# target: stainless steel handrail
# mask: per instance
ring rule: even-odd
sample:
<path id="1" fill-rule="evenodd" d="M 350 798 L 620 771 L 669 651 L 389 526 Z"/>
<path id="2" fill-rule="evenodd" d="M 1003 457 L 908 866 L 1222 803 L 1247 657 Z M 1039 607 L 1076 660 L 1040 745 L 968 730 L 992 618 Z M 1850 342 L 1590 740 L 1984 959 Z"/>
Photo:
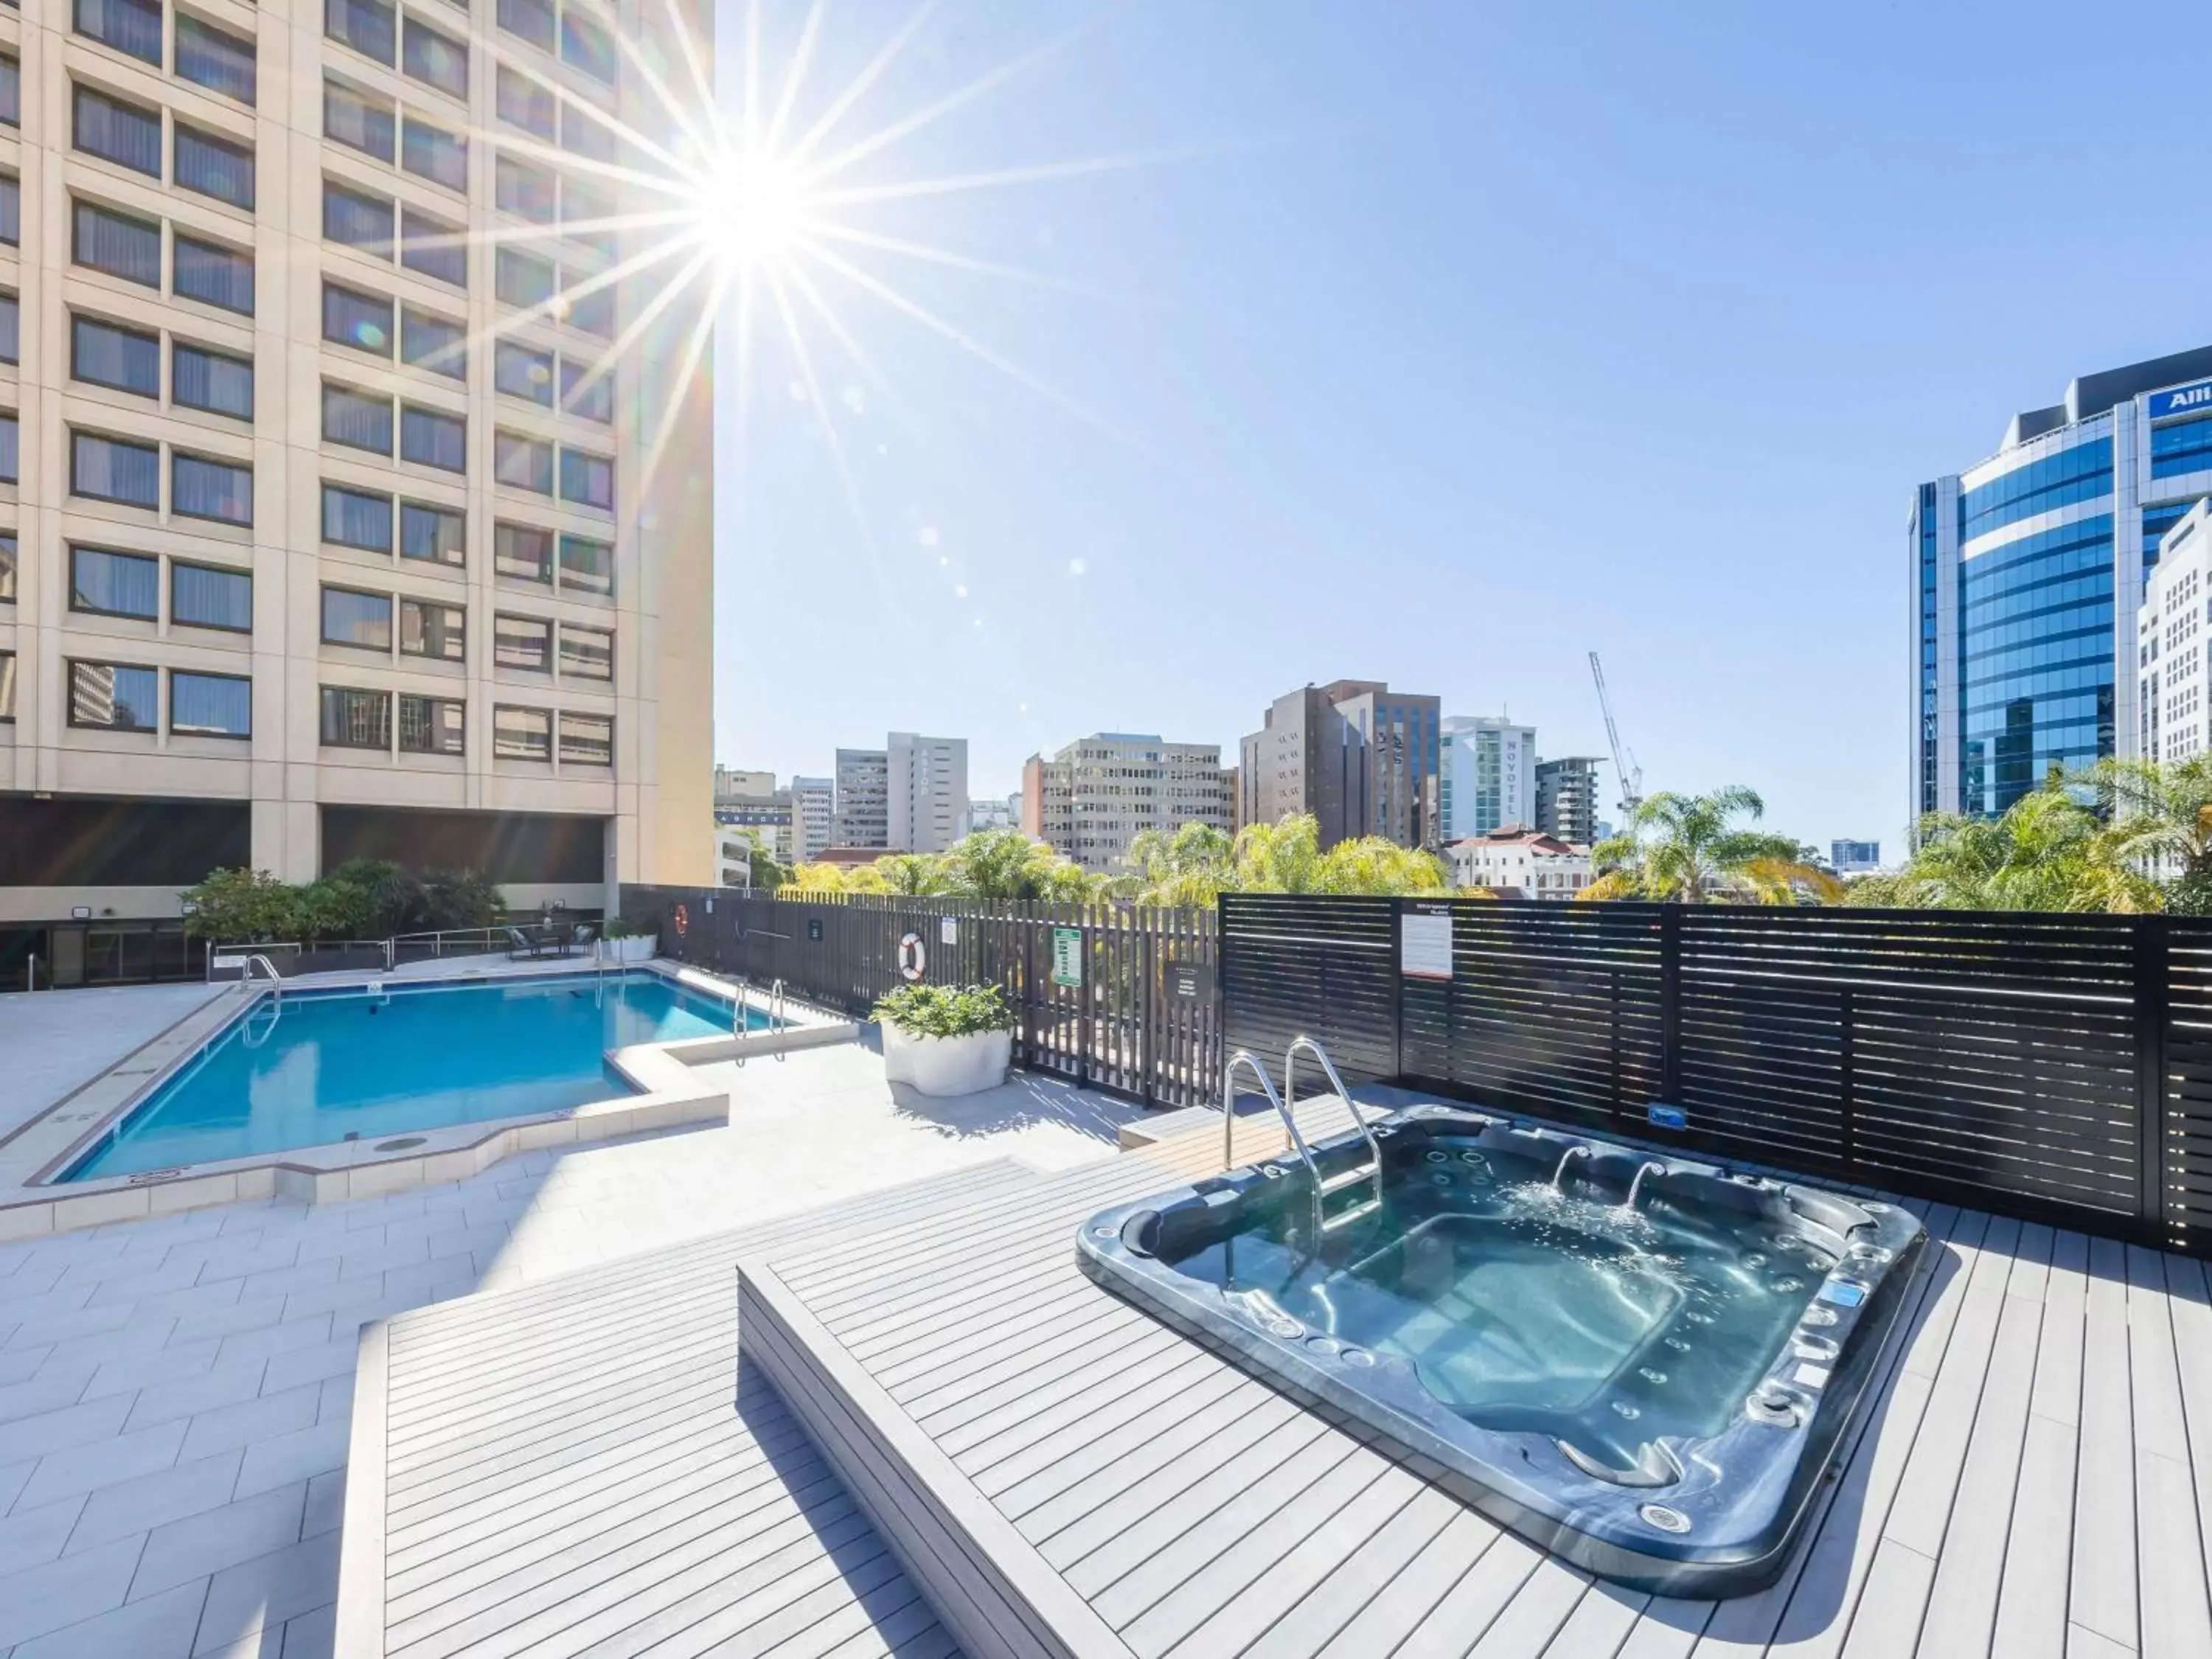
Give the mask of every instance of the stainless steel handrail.
<path id="1" fill-rule="evenodd" d="M 1370 1147 L 1377 1171 L 1378 1198 L 1380 1194 L 1381 1148 L 1358 1104 L 1352 1099 L 1322 1044 L 1307 1034 L 1296 1035 L 1286 1048 L 1285 1062 L 1284 1108 L 1286 1115 L 1296 1109 L 1294 1065 L 1297 1054 L 1302 1048 L 1310 1052 L 1318 1061 L 1336 1095 L 1342 1099 Z"/>
<path id="2" fill-rule="evenodd" d="M 246 958 L 240 981 L 241 985 L 250 988 L 254 967 L 258 965 L 265 970 L 273 985 L 272 995 L 275 1007 L 281 1012 L 283 991 L 282 976 L 269 957 L 264 953 L 250 953 Z"/>
<path id="3" fill-rule="evenodd" d="M 1235 1167 L 1233 1154 L 1234 1104 L 1235 1101 L 1234 1077 L 1239 1065 L 1249 1066 L 1259 1082 L 1263 1094 L 1274 1109 L 1287 1131 L 1286 1146 L 1294 1146 L 1318 1188 L 1320 1178 L 1318 1168 L 1296 1125 L 1257 1058 L 1248 1049 L 1239 1049 L 1224 1065 L 1223 1091 L 1224 1169 Z"/>

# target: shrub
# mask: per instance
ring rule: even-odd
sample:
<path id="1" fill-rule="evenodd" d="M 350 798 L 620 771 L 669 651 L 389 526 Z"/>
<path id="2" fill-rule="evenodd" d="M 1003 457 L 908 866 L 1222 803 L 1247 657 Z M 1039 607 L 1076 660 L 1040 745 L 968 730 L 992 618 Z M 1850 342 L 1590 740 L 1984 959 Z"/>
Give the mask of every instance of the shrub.
<path id="1" fill-rule="evenodd" d="M 955 1037 L 1014 1029 L 1015 1020 L 1000 988 L 994 984 L 951 987 L 918 984 L 899 987 L 879 1000 L 872 1011 L 873 1018 L 890 1024 L 908 1037 Z"/>
<path id="2" fill-rule="evenodd" d="M 193 937 L 242 942 L 378 939 L 402 933 L 471 928 L 491 925 L 501 907 L 497 888 L 476 871 L 425 870 L 419 878 L 386 861 L 356 859 L 305 887 L 286 884 L 265 871 L 219 870 L 179 896 L 185 902 L 187 930 Z"/>
<path id="3" fill-rule="evenodd" d="M 621 917 L 608 917 L 601 926 L 600 933 L 602 938 L 611 940 L 624 939 L 640 936 L 640 931 Z"/>
<path id="4" fill-rule="evenodd" d="M 269 872 L 240 868 L 216 871 L 182 895 L 186 933 L 195 938 L 237 942 L 289 941 L 300 938 L 303 924 L 302 890 L 279 880 Z"/>

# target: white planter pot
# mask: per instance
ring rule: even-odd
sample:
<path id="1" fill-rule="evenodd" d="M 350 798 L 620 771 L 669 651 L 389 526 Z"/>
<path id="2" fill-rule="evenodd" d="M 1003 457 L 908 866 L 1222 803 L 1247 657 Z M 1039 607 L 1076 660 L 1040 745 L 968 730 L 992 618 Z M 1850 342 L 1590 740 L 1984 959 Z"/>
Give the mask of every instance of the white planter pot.
<path id="1" fill-rule="evenodd" d="M 622 964 L 632 964 L 649 962 L 656 955 L 657 939 L 648 936 L 601 939 L 600 961 Z"/>
<path id="2" fill-rule="evenodd" d="M 995 1087 L 1005 1080 L 1011 1060 L 1011 1032 L 988 1032 L 954 1037 L 908 1037 L 888 1022 L 879 1025 L 887 1081 L 904 1084 L 927 1096 L 944 1097 L 970 1094 Z"/>

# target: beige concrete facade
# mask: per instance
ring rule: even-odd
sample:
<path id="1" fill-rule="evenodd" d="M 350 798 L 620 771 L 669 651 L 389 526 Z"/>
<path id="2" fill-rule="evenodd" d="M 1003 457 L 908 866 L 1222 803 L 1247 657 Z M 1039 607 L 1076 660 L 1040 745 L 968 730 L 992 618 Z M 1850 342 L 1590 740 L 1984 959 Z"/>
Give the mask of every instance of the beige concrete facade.
<path id="1" fill-rule="evenodd" d="M 1127 868 L 1128 849 L 1137 835 L 1149 829 L 1171 835 L 1186 823 L 1200 823 L 1230 834 L 1235 826 L 1235 769 L 1223 769 L 1218 744 L 1167 742 L 1152 734 L 1094 733 L 1062 748 L 1052 759 L 1033 755 L 1024 766 L 1021 827 L 1090 872 L 1118 872 Z"/>
<path id="2" fill-rule="evenodd" d="M 498 76 L 553 96 L 571 130 L 604 135 L 586 103 L 659 138 L 674 124 L 627 62 L 620 92 L 500 25 L 493 0 L 425 0 L 396 8 L 398 43 L 427 28 L 466 47 L 465 99 L 429 83 L 404 43 L 388 64 L 325 33 L 325 0 L 200 0 L 164 10 L 159 65 L 72 30 L 70 6 L 0 9 L 0 50 L 21 60 L 21 126 L 0 126 L 0 167 L 21 176 L 20 244 L 0 247 L 0 285 L 20 296 L 20 362 L 0 366 L 0 401 L 20 416 L 20 483 L 0 486 L 0 528 L 18 537 L 14 604 L 0 603 L 0 652 L 14 653 L 14 721 L 0 724 L 0 793 L 250 802 L 252 863 L 299 881 L 324 867 L 323 809 L 345 805 L 597 818 L 605 825 L 599 880 L 508 881 L 509 902 L 600 904 L 615 881 L 706 882 L 712 757 L 712 404 L 696 291 L 675 301 L 620 353 L 603 420 L 500 390 L 532 382 L 494 369 L 495 340 L 545 353 L 553 392 L 599 365 L 681 259 L 623 282 L 613 318 L 588 331 L 555 307 L 503 303 L 490 242 L 467 241 L 464 286 L 324 234 L 331 185 L 460 233 L 529 228 L 501 209 L 500 156 L 556 173 L 572 221 L 592 189 L 628 210 L 638 197 L 504 119 Z M 72 549 L 88 545 L 160 560 L 155 616 L 98 614 L 73 601 Z M 79 148 L 73 112 L 80 88 L 159 114 L 160 178 Z M 155 286 L 79 263 L 71 232 L 79 204 L 161 227 Z M 155 396 L 77 379 L 71 345 L 78 317 L 159 339 Z M 141 506 L 84 494 L 71 457 L 78 433 L 159 447 L 158 501 Z M 153 731 L 99 729 L 70 691 L 74 663 L 157 670 Z M 0 921 L 67 917 L 75 904 L 140 917 L 176 914 L 173 888 L 130 885 L 94 890 L 0 885 Z M 180 18 L 253 42 L 257 85 L 252 104 L 179 75 Z M 180 343 L 252 364 L 250 420 L 182 406 L 173 363 Z M 184 732 L 172 693 L 176 672 L 250 678 L 250 736 Z M 237 206 L 180 184 L 178 135 L 185 127 L 252 150 L 252 207 Z M 251 314 L 176 293 L 179 236 L 252 256 Z M 191 626 L 176 613 L 179 566 L 251 575 L 251 629 Z M 179 455 L 251 468 L 249 524 L 187 515 L 174 477 Z M 328 441 L 323 407 L 332 386 L 398 405 L 390 458 Z M 325 741 L 324 687 L 387 694 L 381 747 L 337 747 Z M 333 586 L 391 601 L 384 645 L 328 643 L 322 592 Z M 326 485 L 392 502 L 388 550 L 331 541 Z M 394 340 L 326 338 L 326 283 L 393 304 Z M 324 136 L 330 87 L 390 117 L 390 161 Z M 635 249 L 548 234 L 512 246 L 556 262 L 572 289 Z M 403 751 L 413 696 L 459 705 L 460 752 Z M 465 422 L 462 471 L 407 459 L 410 410 Z M 466 330 L 465 380 L 410 362 L 410 316 Z M 402 555 L 408 505 L 460 514 L 459 562 Z M 459 660 L 406 652 L 409 600 L 463 619 Z M 406 135 L 413 127 L 465 140 L 465 191 L 423 176 Z M 547 580 L 527 580 L 495 565 L 501 524 L 552 537 Z M 662 0 L 623 0 L 608 21 L 627 38 L 658 37 L 664 63 L 679 59 Z M 560 537 L 612 547 L 611 579 L 572 580 Z M 497 453 L 549 459 L 548 491 L 495 481 Z M 612 507 L 590 505 L 582 483 L 598 462 L 612 464 Z M 694 51 L 712 41 L 710 11 L 686 18 Z M 647 449 L 665 422 L 671 442 L 648 477 Z M 610 759 L 597 761 L 599 719 L 612 721 Z M 538 715 L 550 716 L 543 757 L 531 754 Z M 611 632 L 611 677 L 593 672 Z"/>

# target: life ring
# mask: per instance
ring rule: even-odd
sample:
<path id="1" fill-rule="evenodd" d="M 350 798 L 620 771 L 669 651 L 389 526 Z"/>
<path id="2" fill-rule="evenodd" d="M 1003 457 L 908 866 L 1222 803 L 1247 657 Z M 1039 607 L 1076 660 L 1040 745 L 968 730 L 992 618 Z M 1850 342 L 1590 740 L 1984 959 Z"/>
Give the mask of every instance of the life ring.
<path id="1" fill-rule="evenodd" d="M 899 940 L 897 956 L 898 971 L 902 979 L 908 982 L 919 981 L 925 976 L 927 964 L 927 949 L 919 932 L 908 931 Z"/>
<path id="2" fill-rule="evenodd" d="M 679 939 L 688 933 L 688 911 L 685 904 L 679 902 L 673 908 L 672 920 L 674 929 Z"/>

